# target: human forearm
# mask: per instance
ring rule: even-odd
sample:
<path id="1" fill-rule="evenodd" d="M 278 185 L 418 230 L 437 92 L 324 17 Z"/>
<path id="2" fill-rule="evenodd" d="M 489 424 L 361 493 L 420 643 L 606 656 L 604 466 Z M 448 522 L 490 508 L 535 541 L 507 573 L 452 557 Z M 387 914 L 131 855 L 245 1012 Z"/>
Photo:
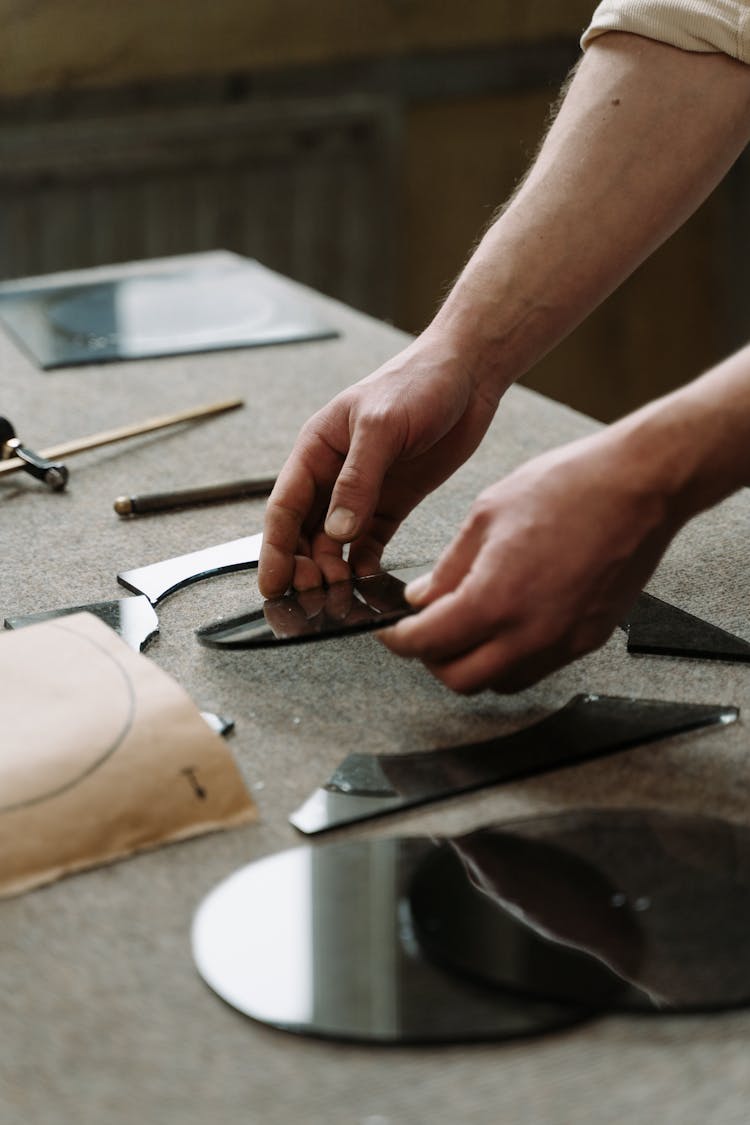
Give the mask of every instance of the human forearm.
<path id="1" fill-rule="evenodd" d="M 750 136 L 750 68 L 723 55 L 696 55 L 631 35 L 611 34 L 594 43 L 578 70 L 560 111 L 525 182 L 482 240 L 432 324 L 400 355 L 336 397 L 303 427 L 269 501 L 258 582 L 266 597 L 282 593 L 290 583 L 300 589 L 376 566 L 385 546 L 413 507 L 470 456 L 483 436 L 503 391 L 568 332 L 692 212 L 727 170 Z M 676 505 L 669 466 L 651 462 L 652 477 L 626 486 L 623 502 L 634 506 L 633 525 L 642 526 L 639 485 L 654 496 L 653 517 L 659 525 L 662 504 Z M 592 462 L 582 453 L 583 477 L 570 470 L 571 487 L 582 487 Z M 600 459 L 605 473 L 618 452 L 609 448 Z M 524 477 L 518 485 L 521 511 L 530 485 Z M 342 554 L 342 543 L 351 544 L 347 561 Z"/>
<path id="2" fill-rule="evenodd" d="M 750 349 L 749 345 L 688 385 L 643 407 L 602 432 L 601 439 L 617 450 L 624 473 L 629 465 L 633 475 L 642 481 L 644 492 L 660 497 L 666 521 L 679 525 L 750 482 Z"/>
<path id="3" fill-rule="evenodd" d="M 485 393 L 497 395 L 565 336 L 694 211 L 727 171 L 750 137 L 750 68 L 720 54 L 696 55 L 631 35 L 613 34 L 598 39 L 581 62 L 557 117 L 526 180 L 482 240 L 428 331 L 470 363 Z"/>

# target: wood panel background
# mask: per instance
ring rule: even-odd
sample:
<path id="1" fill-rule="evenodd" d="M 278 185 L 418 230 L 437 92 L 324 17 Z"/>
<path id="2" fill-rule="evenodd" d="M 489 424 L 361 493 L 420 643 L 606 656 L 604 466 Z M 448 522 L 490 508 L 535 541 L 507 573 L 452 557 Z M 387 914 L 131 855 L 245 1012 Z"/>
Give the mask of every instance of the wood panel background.
<path id="1" fill-rule="evenodd" d="M 521 176 L 543 133 L 548 107 L 577 51 L 577 42 L 594 5 L 593 0 L 473 0 L 445 3 L 434 0 L 321 0 L 314 6 L 300 0 L 228 0 L 104 5 L 95 0 L 0 0 L 5 50 L 0 76 L 0 274 L 6 276 L 209 248 L 237 249 L 413 333 L 425 325 L 493 213 Z M 750 178 L 744 157 L 702 210 L 580 328 L 526 377 L 527 384 L 607 421 L 690 378 L 746 338 L 748 322 L 748 206 Z M 316 113 L 328 118 L 329 130 L 304 124 Z M 350 112 L 354 104 L 369 107 L 358 127 Z"/>

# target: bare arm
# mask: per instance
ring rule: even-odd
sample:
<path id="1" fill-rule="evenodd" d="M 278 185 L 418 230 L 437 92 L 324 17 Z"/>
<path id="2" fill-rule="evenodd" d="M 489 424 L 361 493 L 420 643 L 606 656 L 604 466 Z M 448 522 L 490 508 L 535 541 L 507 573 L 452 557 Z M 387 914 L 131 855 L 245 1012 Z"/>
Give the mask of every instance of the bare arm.
<path id="1" fill-rule="evenodd" d="M 689 53 L 635 36 L 611 33 L 594 42 L 579 68 L 527 179 L 484 237 L 432 324 L 403 354 L 335 399 L 305 426 L 269 502 L 260 583 L 265 594 L 345 576 L 341 545 L 349 541 L 353 568 L 370 570 L 406 513 L 468 457 L 479 442 L 505 389 L 574 327 L 688 217 L 725 174 L 750 137 L 750 68 L 723 55 Z M 701 380 L 597 435 L 530 462 L 482 494 L 430 577 L 411 592 L 424 611 L 382 635 L 392 650 L 422 659 L 442 680 L 458 690 L 519 688 L 603 641 L 651 573 L 674 533 L 691 515 L 750 479 L 750 356 L 743 352 Z"/>
<path id="2" fill-rule="evenodd" d="M 750 69 L 722 55 L 695 55 L 630 35 L 612 34 L 597 40 L 580 64 L 565 101 L 522 188 L 483 239 L 433 323 L 410 347 L 368 378 L 336 398 L 304 426 L 269 502 L 259 580 L 265 595 L 279 594 L 291 583 L 305 587 L 346 575 L 340 544 L 352 541 L 351 563 L 361 571 L 372 567 L 405 515 L 469 456 L 483 435 L 503 390 L 565 335 L 691 213 L 724 174 L 746 142 L 750 117 Z"/>
<path id="3" fill-rule="evenodd" d="M 457 341 L 473 356 L 479 378 L 502 390 L 566 335 L 687 219 L 723 177 L 750 138 L 750 68 L 721 54 L 691 54 L 635 35 L 609 34 L 596 41 L 582 60 L 536 160 L 520 189 L 483 239 L 434 322 L 434 327 Z"/>

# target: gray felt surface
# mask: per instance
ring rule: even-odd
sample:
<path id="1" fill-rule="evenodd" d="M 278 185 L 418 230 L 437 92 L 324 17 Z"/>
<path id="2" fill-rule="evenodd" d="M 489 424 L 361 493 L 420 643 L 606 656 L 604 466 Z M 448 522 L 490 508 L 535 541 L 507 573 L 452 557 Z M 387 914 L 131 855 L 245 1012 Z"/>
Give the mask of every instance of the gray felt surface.
<path id="1" fill-rule="evenodd" d="M 612 1017 L 539 1040 L 465 1047 L 381 1049 L 296 1038 L 247 1020 L 218 1000 L 197 977 L 188 948 L 191 917 L 202 897 L 216 882 L 249 860 L 302 843 L 286 818 L 350 749 L 395 752 L 489 736 L 547 712 L 583 690 L 732 704 L 750 706 L 748 666 L 627 655 L 619 630 L 603 649 L 516 697 L 453 697 L 418 666 L 397 661 L 371 635 L 273 652 L 222 653 L 198 647 L 195 626 L 239 611 L 258 599 L 253 573 L 220 577 L 177 594 L 160 606 L 161 633 L 148 655 L 177 678 L 201 707 L 232 716 L 237 726 L 230 744 L 260 810 L 257 824 L 174 845 L 0 903 L 0 1123 L 32 1125 L 156 1123 L 387 1125 L 428 1122 L 569 1125 L 647 1121 L 724 1125 L 748 1120 L 750 1012 L 676 1018 Z M 1 412 L 10 415 L 20 436 L 36 447 L 200 403 L 241 394 L 246 408 L 218 419 L 71 458 L 68 493 L 56 496 L 23 475 L 0 482 L 0 613 L 2 617 L 123 596 L 116 572 L 261 530 L 263 501 L 252 500 L 124 522 L 111 509 L 116 495 L 269 473 L 280 466 L 300 423 L 339 388 L 367 373 L 400 347 L 404 335 L 325 299 L 309 294 L 342 337 L 321 342 L 42 373 L 0 335 Z M 659 806 L 748 819 L 747 729 L 743 720 L 729 728 L 687 735 L 571 769 L 337 832 L 335 839 L 456 831 L 514 815 L 578 806 Z M 521 459 L 590 430 L 595 423 L 523 389 L 512 389 L 479 452 L 399 530 L 385 560 L 393 566 L 430 560 L 448 541 L 474 495 Z M 685 528 L 648 587 L 654 593 L 749 639 L 747 495 L 742 492 Z"/>

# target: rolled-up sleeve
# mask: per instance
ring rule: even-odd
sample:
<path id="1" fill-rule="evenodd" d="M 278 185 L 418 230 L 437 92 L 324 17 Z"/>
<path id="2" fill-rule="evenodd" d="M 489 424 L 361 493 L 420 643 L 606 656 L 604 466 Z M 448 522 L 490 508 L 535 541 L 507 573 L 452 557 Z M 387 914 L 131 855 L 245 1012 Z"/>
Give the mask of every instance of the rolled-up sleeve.
<path id="1" fill-rule="evenodd" d="M 596 9 L 590 24 L 581 39 L 581 46 L 585 49 L 599 36 L 611 31 L 629 32 L 651 38 L 688 51 L 724 53 L 745 63 L 750 63 L 750 0 L 628 0 L 603 0 Z"/>

